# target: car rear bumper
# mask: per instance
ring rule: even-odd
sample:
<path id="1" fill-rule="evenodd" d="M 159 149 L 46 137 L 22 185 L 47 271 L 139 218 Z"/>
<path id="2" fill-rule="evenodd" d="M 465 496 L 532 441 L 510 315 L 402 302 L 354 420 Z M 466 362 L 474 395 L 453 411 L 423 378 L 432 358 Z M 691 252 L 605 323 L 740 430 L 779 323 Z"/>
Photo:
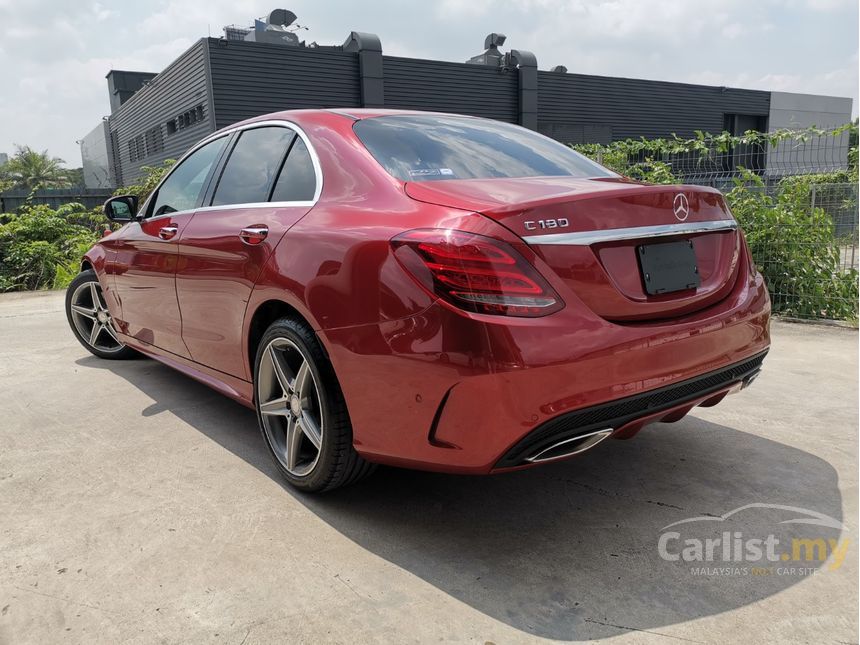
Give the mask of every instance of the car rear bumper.
<path id="1" fill-rule="evenodd" d="M 740 385 L 740 389 L 747 386 L 758 376 L 767 350 L 747 360 L 677 383 L 599 405 L 578 410 L 560 415 L 536 428 L 511 447 L 494 466 L 494 470 L 502 470 L 555 460 L 579 453 L 596 445 L 595 437 L 629 438 L 648 422 L 679 419 L 697 405 L 715 405 L 730 391 Z"/>
<path id="2" fill-rule="evenodd" d="M 649 422 L 678 420 L 695 405 L 713 405 L 757 372 L 769 344 L 769 300 L 761 276 L 739 281 L 732 293 L 717 305 L 680 319 L 634 324 L 616 324 L 595 316 L 581 303 L 568 301 L 564 310 L 544 318 L 526 319 L 465 315 L 437 302 L 418 316 L 381 324 L 322 331 L 322 336 L 340 380 L 352 422 L 355 450 L 371 461 L 400 466 L 448 472 L 479 474 L 524 467 L 544 460 L 534 457 L 555 443 L 593 431 L 612 427 L 612 437 L 627 438 Z"/>

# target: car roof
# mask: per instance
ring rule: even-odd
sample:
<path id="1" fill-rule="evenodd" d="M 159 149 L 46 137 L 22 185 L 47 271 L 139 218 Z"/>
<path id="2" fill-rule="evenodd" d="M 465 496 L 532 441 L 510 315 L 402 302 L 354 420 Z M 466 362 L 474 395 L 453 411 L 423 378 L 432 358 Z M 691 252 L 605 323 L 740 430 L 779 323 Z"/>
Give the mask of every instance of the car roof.
<path id="1" fill-rule="evenodd" d="M 344 107 L 342 108 L 300 109 L 280 111 L 256 116 L 241 122 L 246 123 L 269 119 L 310 119 L 328 114 L 338 115 L 355 120 L 360 120 L 383 116 L 412 115 L 450 116 L 468 118 L 475 118 L 468 115 L 428 111 L 397 109 L 367 108 Z M 238 126 L 237 122 L 228 127 Z"/>
<path id="2" fill-rule="evenodd" d="M 462 116 L 454 114 L 431 111 L 408 110 L 400 109 L 365 108 L 331 108 L 326 111 L 347 116 L 356 120 L 385 116 L 408 115 L 433 115 Z"/>
<path id="3" fill-rule="evenodd" d="M 280 120 L 294 122 L 300 126 L 318 122 L 320 118 L 336 116 L 356 121 L 378 117 L 414 115 L 458 117 L 463 118 L 479 118 L 473 116 L 459 114 L 427 111 L 372 108 L 360 108 L 347 107 L 343 108 L 296 109 L 274 112 L 260 115 L 231 124 L 220 129 L 208 138 L 212 138 L 218 134 L 255 123 L 276 120 Z"/>

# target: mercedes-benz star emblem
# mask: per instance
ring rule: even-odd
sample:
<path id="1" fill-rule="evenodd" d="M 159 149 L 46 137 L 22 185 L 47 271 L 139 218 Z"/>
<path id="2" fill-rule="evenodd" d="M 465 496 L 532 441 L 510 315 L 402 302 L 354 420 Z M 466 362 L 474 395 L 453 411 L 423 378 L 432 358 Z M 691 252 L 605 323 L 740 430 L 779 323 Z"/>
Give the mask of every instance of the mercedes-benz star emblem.
<path id="1" fill-rule="evenodd" d="M 680 193 L 675 196 L 673 204 L 673 209 L 675 217 L 680 221 L 684 221 L 687 219 L 689 212 L 689 205 L 688 200 L 685 194 Z"/>

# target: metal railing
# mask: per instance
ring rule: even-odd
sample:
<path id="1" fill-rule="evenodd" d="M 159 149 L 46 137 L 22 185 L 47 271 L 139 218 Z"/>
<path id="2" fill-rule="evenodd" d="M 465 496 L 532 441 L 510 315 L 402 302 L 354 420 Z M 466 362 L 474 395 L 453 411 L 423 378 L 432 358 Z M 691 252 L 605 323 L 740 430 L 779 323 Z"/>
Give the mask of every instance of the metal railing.
<path id="1" fill-rule="evenodd" d="M 832 173 L 848 169 L 851 149 L 848 131 L 835 134 L 798 134 L 799 139 L 783 139 L 773 143 L 766 141 L 756 141 L 747 144 L 741 143 L 733 145 L 729 150 L 722 150 L 716 145 L 711 145 L 702 150 L 677 153 L 665 153 L 651 158 L 668 164 L 674 174 L 688 183 L 719 186 L 729 184 L 743 169 L 751 171 L 772 183 L 786 176 Z"/>

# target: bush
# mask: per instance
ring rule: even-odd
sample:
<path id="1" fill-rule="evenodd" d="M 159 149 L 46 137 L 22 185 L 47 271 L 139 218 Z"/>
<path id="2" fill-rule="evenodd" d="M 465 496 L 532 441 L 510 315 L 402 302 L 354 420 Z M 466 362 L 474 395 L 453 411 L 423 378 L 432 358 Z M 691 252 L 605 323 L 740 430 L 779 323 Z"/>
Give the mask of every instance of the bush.
<path id="1" fill-rule="evenodd" d="M 807 176 L 786 178 L 779 183 L 774 195 L 770 195 L 761 178 L 751 172 L 746 172 L 734 180 L 734 188 L 726 195 L 733 213 L 744 231 L 757 267 L 763 274 L 771 294 L 774 311 L 788 316 L 856 320 L 858 315 L 858 271 L 853 268 L 842 270 L 839 241 L 836 237 L 832 217 L 821 208 L 811 208 L 811 186 L 823 180 L 833 183 L 830 176 Z"/>
<path id="2" fill-rule="evenodd" d="M 26 290 L 50 288 L 65 288 L 78 273 L 80 260 L 106 229 L 118 227 L 107 221 L 101 209 L 87 209 L 79 203 L 67 203 L 54 210 L 46 205 L 26 205 L 13 214 L 0 214 L 0 291 Z M 118 190 L 115 194 L 135 194 L 143 202 L 174 162 L 169 159 L 159 166 L 144 168 L 145 173 L 139 183 Z"/>
<path id="3" fill-rule="evenodd" d="M 94 211 L 89 211 L 79 204 L 66 204 L 56 210 L 44 205 L 23 207 L 18 213 L 3 215 L 0 221 L 0 291 L 24 290 L 65 287 L 77 271 L 81 256 L 98 240 Z"/>
<path id="4" fill-rule="evenodd" d="M 145 173 L 138 183 L 121 188 L 115 191 L 114 195 L 136 195 L 141 205 L 155 188 L 165 174 L 176 162 L 172 159 L 168 159 L 158 166 L 144 166 L 140 169 Z"/>

